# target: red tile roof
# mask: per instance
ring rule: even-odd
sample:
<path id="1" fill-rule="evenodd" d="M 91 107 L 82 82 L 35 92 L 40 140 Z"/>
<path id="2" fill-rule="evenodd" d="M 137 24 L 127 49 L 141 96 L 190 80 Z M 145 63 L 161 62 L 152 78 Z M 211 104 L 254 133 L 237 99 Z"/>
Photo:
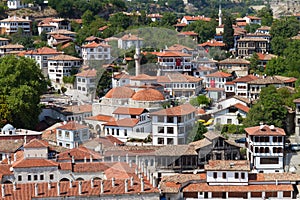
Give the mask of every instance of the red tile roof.
<path id="1" fill-rule="evenodd" d="M 228 82 L 226 82 L 225 85 L 234 85 L 234 82 L 230 81 Z"/>
<path id="2" fill-rule="evenodd" d="M 155 89 L 150 88 L 146 88 L 138 91 L 132 96 L 132 100 L 141 101 L 161 101 L 165 100 L 165 98 L 163 94 L 159 91 Z"/>
<path id="3" fill-rule="evenodd" d="M 81 72 L 76 74 L 77 77 L 96 77 L 97 75 L 97 70 L 93 69 L 87 69 L 89 70 L 85 70 Z"/>
<path id="4" fill-rule="evenodd" d="M 139 119 L 128 118 L 124 118 L 124 119 L 108 122 L 103 125 L 105 126 L 109 126 L 124 127 L 134 127 L 139 121 Z"/>
<path id="5" fill-rule="evenodd" d="M 26 168 L 43 167 L 57 167 L 58 165 L 57 163 L 51 160 L 46 159 L 32 158 L 27 158 L 18 161 L 14 163 L 13 163 L 12 167 L 15 168 Z"/>
<path id="6" fill-rule="evenodd" d="M 159 189 L 155 188 L 145 179 L 144 183 L 144 191 L 141 191 L 141 184 L 139 179 L 135 175 L 133 187 L 128 182 L 128 192 L 125 193 L 125 184 L 123 179 L 115 179 L 115 187 L 112 187 L 111 180 L 103 180 L 104 192 L 100 194 L 100 190 L 101 185 L 100 180 L 94 180 L 94 188 L 91 187 L 91 181 L 81 181 L 82 187 L 82 192 L 83 193 L 79 194 L 79 181 L 74 181 L 72 189 L 70 187 L 70 183 L 67 181 L 59 183 L 60 189 L 60 194 L 57 193 L 57 183 L 55 182 L 50 183 L 52 188 L 48 189 L 48 182 L 37 183 L 38 187 L 38 196 L 35 195 L 35 183 L 17 184 L 17 190 L 13 190 L 13 184 L 5 184 L 4 190 L 5 192 L 5 200 L 27 200 L 43 198 L 45 199 L 54 198 L 58 198 L 73 197 L 77 199 L 85 198 L 101 198 L 102 197 L 106 199 L 114 198 L 120 195 L 128 195 L 126 196 L 134 195 L 138 195 L 142 198 L 144 194 L 156 194 L 159 199 Z M 2 195 L 2 191 L 0 191 L 1 197 Z"/>
<path id="7" fill-rule="evenodd" d="M 107 98 L 131 98 L 134 94 L 135 92 L 131 89 L 127 87 L 122 86 L 120 87 L 116 87 L 111 89 L 105 96 Z"/>
<path id="8" fill-rule="evenodd" d="M 204 79 L 200 78 L 199 78 L 192 76 L 184 74 L 176 73 L 167 73 L 163 76 L 158 76 L 157 78 L 157 82 L 160 83 L 197 83 Z"/>
<path id="9" fill-rule="evenodd" d="M 232 75 L 231 74 L 220 71 L 219 71 L 206 75 L 206 77 L 231 77 Z"/>
<path id="10" fill-rule="evenodd" d="M 77 123 L 73 121 L 69 121 L 71 122 L 67 122 L 66 124 L 59 127 L 56 129 L 69 130 L 76 130 L 88 128 L 87 126 Z"/>
<path id="11" fill-rule="evenodd" d="M 180 52 L 175 51 L 171 52 L 173 51 L 168 51 L 164 52 L 160 52 L 156 53 L 158 57 L 192 57 L 192 55 Z"/>
<path id="12" fill-rule="evenodd" d="M 98 115 L 89 117 L 85 118 L 88 120 L 102 121 L 104 122 L 115 121 L 115 118 L 111 116 L 103 115 Z"/>
<path id="13" fill-rule="evenodd" d="M 103 31 L 109 27 L 107 26 L 103 26 L 98 29 L 99 31 Z"/>
<path id="14" fill-rule="evenodd" d="M 143 40 L 143 39 L 135 35 L 129 34 L 127 34 L 125 35 L 119 39 L 124 40 L 132 41 L 139 40 Z"/>
<path id="15" fill-rule="evenodd" d="M 176 27 L 184 27 L 188 25 L 185 23 L 179 23 L 174 25 Z"/>
<path id="16" fill-rule="evenodd" d="M 224 47 L 225 45 L 225 43 L 214 40 L 210 40 L 206 42 L 198 45 L 198 46 L 205 47 L 207 46 L 212 47 Z"/>
<path id="17" fill-rule="evenodd" d="M 155 80 L 158 79 L 154 76 L 150 76 L 146 74 L 140 74 L 137 76 L 132 76 L 131 75 L 130 80 Z"/>
<path id="18" fill-rule="evenodd" d="M 53 61 L 57 60 L 70 61 L 79 61 L 82 59 L 73 56 L 65 55 L 60 55 L 56 56 L 48 58 L 48 60 L 55 60 Z"/>
<path id="19" fill-rule="evenodd" d="M 24 148 L 48 148 L 48 146 L 49 146 L 47 141 L 36 139 L 31 140 L 29 143 L 28 143 L 24 145 Z"/>
<path id="20" fill-rule="evenodd" d="M 258 79 L 258 77 L 253 75 L 246 75 L 248 76 L 241 77 L 234 80 L 232 81 L 235 83 L 240 83 L 243 82 L 241 83 L 246 83 L 250 81 Z"/>
<path id="21" fill-rule="evenodd" d="M 206 171 L 250 171 L 250 164 L 248 160 L 209 160 L 209 163 L 204 167 Z"/>
<path id="22" fill-rule="evenodd" d="M 123 107 L 119 107 L 112 113 L 114 114 L 129 115 L 141 115 L 143 112 L 148 111 L 144 108 L 139 108 Z"/>
<path id="23" fill-rule="evenodd" d="M 258 126 L 245 128 L 245 130 L 249 135 L 262 136 L 285 136 L 286 134 L 284 130 L 284 129 L 276 127 L 275 126 L 272 130 L 270 126 L 266 125 L 260 125 L 262 126 Z"/>
<path id="24" fill-rule="evenodd" d="M 226 89 L 222 88 L 214 88 L 210 87 L 205 89 L 208 91 L 223 91 Z"/>
<path id="25" fill-rule="evenodd" d="M 292 185 L 291 184 L 279 185 L 267 185 L 269 184 L 259 185 L 218 185 L 220 186 L 214 185 L 209 185 L 206 183 L 192 183 L 183 189 L 183 192 L 200 192 L 198 191 L 206 192 L 268 192 L 287 191 L 292 191 L 294 190 Z"/>
<path id="26" fill-rule="evenodd" d="M 196 112 L 196 109 L 191 104 L 187 103 L 182 105 L 169 108 L 161 110 L 154 112 L 151 113 L 152 116 L 158 115 L 161 116 L 161 115 L 166 116 L 178 116 L 187 115 Z"/>
<path id="27" fill-rule="evenodd" d="M 183 45 L 177 44 L 175 44 L 173 45 L 167 48 L 169 49 L 166 50 L 171 51 L 181 51 L 185 49 L 190 51 L 194 50 L 193 49 Z"/>
<path id="28" fill-rule="evenodd" d="M 179 35 L 183 35 L 192 36 L 198 36 L 198 33 L 197 33 L 193 31 L 186 31 L 184 32 L 180 32 Z"/>
<path id="29" fill-rule="evenodd" d="M 100 46 L 105 47 L 109 47 L 111 46 L 104 43 L 97 43 L 94 41 L 92 42 L 82 46 L 82 48 L 96 48 Z"/>
<path id="30" fill-rule="evenodd" d="M 233 106 L 247 113 L 249 112 L 250 108 L 249 107 L 244 105 L 240 103 L 238 103 Z"/>
<path id="31" fill-rule="evenodd" d="M 100 159 L 101 157 L 101 156 L 93 151 L 90 150 L 85 147 L 81 146 L 79 148 L 75 148 L 71 149 L 68 150 L 58 154 L 57 158 L 59 161 L 66 160 L 71 160 L 73 155 L 75 160 L 84 160 L 84 158 L 89 159 L 91 155 L 93 159 Z"/>
<path id="32" fill-rule="evenodd" d="M 10 170 L 11 166 L 12 165 L 5 164 L 1 164 L 0 167 L 0 181 L 3 182 L 1 180 L 4 175 L 13 175 L 13 171 Z"/>
<path id="33" fill-rule="evenodd" d="M 205 21 L 209 21 L 212 19 L 207 17 L 201 16 L 184 16 L 184 18 L 188 21 L 196 21 L 200 20 Z"/>
<path id="34" fill-rule="evenodd" d="M 29 50 L 24 52 L 24 55 L 53 55 L 62 54 L 62 52 L 60 52 L 54 49 L 47 47 L 43 47 L 33 50 Z"/>

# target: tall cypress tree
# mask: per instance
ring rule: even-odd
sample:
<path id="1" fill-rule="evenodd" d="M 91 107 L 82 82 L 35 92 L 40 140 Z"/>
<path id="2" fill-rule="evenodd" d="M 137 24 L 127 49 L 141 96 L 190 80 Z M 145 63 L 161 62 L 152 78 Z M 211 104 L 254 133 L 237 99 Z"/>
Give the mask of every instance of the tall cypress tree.
<path id="1" fill-rule="evenodd" d="M 224 25 L 223 42 L 225 43 L 227 51 L 228 49 L 229 51 L 229 49 L 234 47 L 234 30 L 232 26 L 232 19 L 231 15 L 227 13 L 224 17 L 225 17 L 224 20 Z"/>

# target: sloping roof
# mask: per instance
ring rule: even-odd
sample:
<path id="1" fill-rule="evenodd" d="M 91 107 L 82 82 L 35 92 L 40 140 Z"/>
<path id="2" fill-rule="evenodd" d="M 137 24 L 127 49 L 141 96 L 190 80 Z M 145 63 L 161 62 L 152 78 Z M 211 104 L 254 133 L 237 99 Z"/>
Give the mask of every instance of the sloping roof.
<path id="1" fill-rule="evenodd" d="M 262 126 L 257 126 L 245 128 L 245 130 L 249 135 L 262 136 L 285 136 L 286 134 L 284 130 L 284 129 L 276 127 L 271 127 L 267 125 L 260 125 Z"/>
<path id="2" fill-rule="evenodd" d="M 103 47 L 110 47 L 110 45 L 103 43 L 97 43 L 94 41 L 92 42 L 82 46 L 82 48 L 95 48 L 100 46 Z"/>
<path id="3" fill-rule="evenodd" d="M 219 61 L 219 64 L 246 64 L 246 65 L 251 63 L 247 60 L 239 58 L 235 59 L 227 58 L 227 59 Z"/>
<path id="4" fill-rule="evenodd" d="M 281 84 L 285 83 L 281 80 L 273 76 L 268 76 L 264 77 L 254 80 L 248 82 L 248 84 L 255 84 L 259 85 L 272 84 Z"/>
<path id="5" fill-rule="evenodd" d="M 81 72 L 76 74 L 75 76 L 80 77 L 96 77 L 97 75 L 97 70 L 93 69 L 86 69 L 88 70 L 84 70 Z"/>
<path id="6" fill-rule="evenodd" d="M 140 108 L 124 107 L 119 107 L 112 113 L 114 114 L 129 115 L 141 115 L 143 112 L 148 111 L 144 108 Z"/>
<path id="7" fill-rule="evenodd" d="M 179 156 L 177 157 L 184 155 L 198 155 L 193 146 L 187 145 L 166 145 L 156 151 L 155 154 L 158 156 Z"/>
<path id="8" fill-rule="evenodd" d="M 28 143 L 24 145 L 24 148 L 47 148 L 49 146 L 47 141 L 45 141 L 37 139 L 34 139 L 32 140 Z"/>
<path id="9" fill-rule="evenodd" d="M 135 35 L 129 34 L 124 35 L 123 37 L 119 38 L 124 41 L 124 40 L 133 41 L 139 40 L 143 40 L 143 38 L 141 38 Z"/>
<path id="10" fill-rule="evenodd" d="M 58 154 L 57 158 L 59 161 L 68 160 L 72 160 L 73 155 L 74 156 L 74 160 L 84 160 L 84 158 L 88 159 L 92 156 L 93 159 L 100 159 L 101 156 L 93 151 L 92 151 L 87 148 L 83 146 L 79 146 L 81 147 L 70 149 L 68 150 Z"/>
<path id="11" fill-rule="evenodd" d="M 159 116 L 178 116 L 187 115 L 196 112 L 196 109 L 191 104 L 187 103 L 188 104 L 185 104 L 169 108 L 161 110 L 154 112 L 151 113 L 152 116 L 158 115 Z"/>
<path id="12" fill-rule="evenodd" d="M 208 41 L 203 43 L 198 45 L 198 46 L 205 47 L 207 46 L 212 47 L 224 47 L 225 45 L 225 43 L 214 40 L 210 40 Z"/>
<path id="13" fill-rule="evenodd" d="M 231 74 L 220 71 L 219 71 L 206 75 L 206 77 L 231 77 L 232 75 Z"/>
<path id="14" fill-rule="evenodd" d="M 154 76 L 150 76 L 146 74 L 140 74 L 136 76 L 132 76 L 131 75 L 130 80 L 154 80 L 158 79 Z"/>
<path id="15" fill-rule="evenodd" d="M 8 45 L 0 46 L 0 49 L 24 49 L 24 46 L 19 44 L 6 44 Z"/>
<path id="16" fill-rule="evenodd" d="M 134 94 L 135 92 L 131 89 L 127 87 L 122 86 L 120 87 L 116 87 L 111 89 L 105 96 L 107 98 L 131 98 Z"/>
<path id="17" fill-rule="evenodd" d="M 193 49 L 183 45 L 179 44 L 175 44 L 173 45 L 167 48 L 169 49 L 166 50 L 173 51 L 181 51 L 185 49 L 189 51 L 192 51 Z"/>
<path id="18" fill-rule="evenodd" d="M 22 139 L 12 139 L 10 140 L 0 140 L 0 152 L 7 153 L 12 153 L 16 152 L 19 148 L 23 146 L 24 142 L 24 140 Z"/>
<path id="19" fill-rule="evenodd" d="M 73 121 L 69 121 L 71 122 L 67 122 L 66 124 L 59 127 L 56 129 L 67 130 L 76 130 L 88 128 L 87 126 L 77 123 Z"/>
<path id="20" fill-rule="evenodd" d="M 164 52 L 160 52 L 156 53 L 157 56 L 162 57 L 192 57 L 192 55 L 176 51 L 166 51 Z"/>
<path id="21" fill-rule="evenodd" d="M 216 133 L 217 132 L 208 131 L 208 132 L 204 134 L 205 138 L 209 139 L 210 141 L 220 137 L 225 139 L 225 137 L 220 134 Z"/>
<path id="22" fill-rule="evenodd" d="M 256 80 L 259 78 L 256 76 L 252 75 L 249 75 L 245 76 L 238 78 L 232 81 L 235 83 L 242 82 L 242 83 L 246 83 L 250 81 Z"/>
<path id="23" fill-rule="evenodd" d="M 198 36 L 198 33 L 197 33 L 193 31 L 184 31 L 182 32 L 181 32 L 177 35 L 181 35 L 192 36 Z"/>
<path id="24" fill-rule="evenodd" d="M 104 124 L 104 126 L 109 126 L 124 127 L 134 127 L 139 121 L 139 119 L 128 118 L 124 118 L 124 119 L 117 120 L 115 121 L 111 121 Z"/>
<path id="25" fill-rule="evenodd" d="M 77 113 L 75 114 L 84 113 L 89 113 L 87 112 L 91 113 L 92 111 L 92 105 L 90 104 L 86 104 L 82 105 L 78 105 L 66 106 L 62 108 L 64 109 L 60 110 L 61 112 L 66 114 L 69 113 Z"/>
<path id="26" fill-rule="evenodd" d="M 58 165 L 57 163 L 51 160 L 46 159 L 32 158 L 25 158 L 27 159 L 23 159 L 12 164 L 13 168 L 26 168 L 43 167 L 57 167 Z"/>
<path id="27" fill-rule="evenodd" d="M 62 54 L 62 52 L 60 52 L 54 49 L 47 47 L 42 47 L 37 49 L 25 51 L 24 54 L 25 55 L 53 55 Z"/>
<path id="28" fill-rule="evenodd" d="M 200 15 L 196 16 L 186 16 L 182 17 L 184 18 L 188 21 L 196 21 L 200 20 L 205 21 L 210 21 L 211 19 L 211 18 L 203 16 L 198 16 Z"/>
<path id="29" fill-rule="evenodd" d="M 5 19 L 1 20 L 1 22 L 32 22 L 32 21 L 28 19 L 24 19 L 20 17 L 14 16 L 10 17 L 9 17 Z"/>
<path id="30" fill-rule="evenodd" d="M 103 115 L 99 114 L 99 115 L 88 117 L 85 119 L 88 120 L 102 121 L 104 122 L 115 121 L 115 118 L 111 116 Z"/>
<path id="31" fill-rule="evenodd" d="M 132 100 L 141 101 L 161 101 L 165 100 L 165 98 L 163 94 L 159 91 L 155 89 L 150 88 L 146 88 L 138 91 L 132 96 Z"/>
<path id="32" fill-rule="evenodd" d="M 197 150 L 204 147 L 209 145 L 213 143 L 212 142 L 205 138 L 202 139 L 194 142 L 193 142 L 188 145 L 190 145 L 194 146 L 195 150 Z"/>
<path id="33" fill-rule="evenodd" d="M 56 56 L 48 58 L 48 60 L 62 60 L 65 61 L 63 60 L 70 61 L 79 61 L 82 59 L 73 56 L 65 55 L 60 55 Z"/>
<path id="34" fill-rule="evenodd" d="M 160 83 L 183 83 L 181 82 L 190 83 L 196 83 L 204 79 L 200 78 L 199 78 L 192 76 L 188 75 L 179 73 L 167 73 L 163 76 L 157 76 L 157 82 Z"/>
<path id="35" fill-rule="evenodd" d="M 248 160 L 209 160 L 209 163 L 204 167 L 206 171 L 250 171 L 250 164 Z"/>
<path id="36" fill-rule="evenodd" d="M 244 105 L 240 103 L 236 103 L 236 104 L 232 106 L 237 107 L 235 108 L 239 109 L 247 113 L 249 112 L 250 108 L 249 107 Z"/>

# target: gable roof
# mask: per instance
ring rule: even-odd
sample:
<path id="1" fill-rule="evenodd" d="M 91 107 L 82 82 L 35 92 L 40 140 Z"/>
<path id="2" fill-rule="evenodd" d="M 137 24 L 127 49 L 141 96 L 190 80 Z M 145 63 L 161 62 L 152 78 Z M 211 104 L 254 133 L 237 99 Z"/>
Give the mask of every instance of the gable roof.
<path id="1" fill-rule="evenodd" d="M 161 116 L 178 116 L 187 115 L 196 112 L 196 109 L 191 104 L 187 103 L 188 104 L 185 104 L 169 108 L 161 110 L 154 112 L 151 113 L 152 116 L 156 116 L 154 115 Z"/>
<path id="2" fill-rule="evenodd" d="M 181 82 L 190 83 L 196 83 L 204 79 L 200 78 L 199 78 L 192 76 L 188 75 L 179 73 L 167 73 L 163 76 L 157 76 L 157 82 L 160 83 L 183 83 Z"/>
<path id="3" fill-rule="evenodd" d="M 163 52 L 159 52 L 155 54 L 159 57 L 192 57 L 192 55 L 176 51 L 167 51 Z"/>
<path id="4" fill-rule="evenodd" d="M 236 103 L 236 104 L 232 106 L 237 107 L 235 108 L 239 109 L 247 113 L 249 112 L 250 108 L 249 107 L 244 105 L 240 103 Z"/>
<path id="5" fill-rule="evenodd" d="M 124 107 L 118 107 L 113 113 L 113 114 L 134 115 L 140 115 L 145 112 L 146 112 L 148 111 L 144 108 L 140 108 Z"/>
<path id="6" fill-rule="evenodd" d="M 37 49 L 25 51 L 23 54 L 26 55 L 53 55 L 62 54 L 62 52 L 60 52 L 54 49 L 47 47 L 42 47 Z"/>
<path id="7" fill-rule="evenodd" d="M 209 160 L 209 162 L 206 166 L 205 164 L 205 170 L 208 171 L 250 171 L 250 164 L 248 160 Z"/>
<path id="8" fill-rule="evenodd" d="M 232 81 L 235 83 L 241 82 L 245 82 L 246 83 L 250 81 L 257 80 L 258 78 L 259 77 L 250 74 L 250 75 L 245 76 L 238 78 Z"/>
<path id="9" fill-rule="evenodd" d="M 198 46 L 205 47 L 207 46 L 212 47 L 224 47 L 225 45 L 225 43 L 214 40 L 208 40 L 208 41 L 198 45 Z"/>
<path id="10" fill-rule="evenodd" d="M 36 139 L 31 140 L 29 143 L 28 143 L 24 145 L 24 148 L 47 148 L 49 146 L 47 141 Z"/>
<path id="11" fill-rule="evenodd" d="M 139 120 L 140 119 L 129 118 L 125 118 L 123 119 L 118 120 L 114 121 L 111 121 L 104 124 L 104 126 L 109 126 L 124 127 L 133 127 L 138 124 Z"/>
<path id="12" fill-rule="evenodd" d="M 284 136 L 286 135 L 285 131 L 281 128 L 268 126 L 269 125 L 260 125 L 262 126 L 257 126 L 245 128 L 245 130 L 249 135 L 262 136 Z"/>
<path id="13" fill-rule="evenodd" d="M 86 69 L 88 70 L 84 70 L 81 72 L 76 74 L 75 76 L 80 77 L 96 77 L 97 75 L 97 70 L 93 69 Z"/>
<path id="14" fill-rule="evenodd" d="M 12 167 L 15 168 L 26 168 L 43 167 L 57 167 L 58 165 L 57 163 L 51 160 L 46 159 L 32 158 L 25 158 L 27 159 L 23 159 L 14 163 L 13 163 Z"/>
<path id="15" fill-rule="evenodd" d="M 57 129 L 68 130 L 74 130 L 85 129 L 89 128 L 86 126 L 75 122 L 75 121 L 72 121 L 68 122 L 65 124 L 57 128 Z"/>
<path id="16" fill-rule="evenodd" d="M 48 60 L 61 60 L 66 61 L 64 60 L 69 61 L 79 61 L 82 59 L 73 56 L 65 55 L 60 55 L 56 56 L 48 58 Z"/>
<path id="17" fill-rule="evenodd" d="M 68 160 L 72 160 L 73 155 L 74 157 L 74 159 L 77 160 L 84 160 L 84 158 L 89 159 L 91 155 L 93 159 L 100 159 L 101 156 L 93 151 L 92 151 L 87 148 L 83 146 L 79 146 L 81 147 L 70 149 L 68 150 L 58 154 L 57 159 L 59 161 Z"/>
<path id="18" fill-rule="evenodd" d="M 103 115 L 99 114 L 99 115 L 88 117 L 85 119 L 88 120 L 102 121 L 104 122 L 115 121 L 115 118 L 111 116 Z"/>
<path id="19" fill-rule="evenodd" d="M 220 71 L 218 71 L 207 75 L 205 76 L 207 77 L 224 77 L 225 78 L 230 77 L 233 75 L 231 74 Z"/>

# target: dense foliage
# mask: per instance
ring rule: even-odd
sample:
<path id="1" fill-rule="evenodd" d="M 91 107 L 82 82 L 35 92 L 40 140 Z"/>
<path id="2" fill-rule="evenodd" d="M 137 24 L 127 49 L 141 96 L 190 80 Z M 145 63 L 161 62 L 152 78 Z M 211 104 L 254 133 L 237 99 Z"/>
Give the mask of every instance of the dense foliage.
<path id="1" fill-rule="evenodd" d="M 18 58 L 13 56 L 5 56 L 0 59 L 0 123 L 10 123 L 16 127 L 27 128 L 33 128 L 36 124 L 38 120 L 38 116 L 40 112 L 39 101 L 40 103 L 40 95 L 47 90 L 47 83 L 35 61 L 31 59 L 22 57 Z"/>

